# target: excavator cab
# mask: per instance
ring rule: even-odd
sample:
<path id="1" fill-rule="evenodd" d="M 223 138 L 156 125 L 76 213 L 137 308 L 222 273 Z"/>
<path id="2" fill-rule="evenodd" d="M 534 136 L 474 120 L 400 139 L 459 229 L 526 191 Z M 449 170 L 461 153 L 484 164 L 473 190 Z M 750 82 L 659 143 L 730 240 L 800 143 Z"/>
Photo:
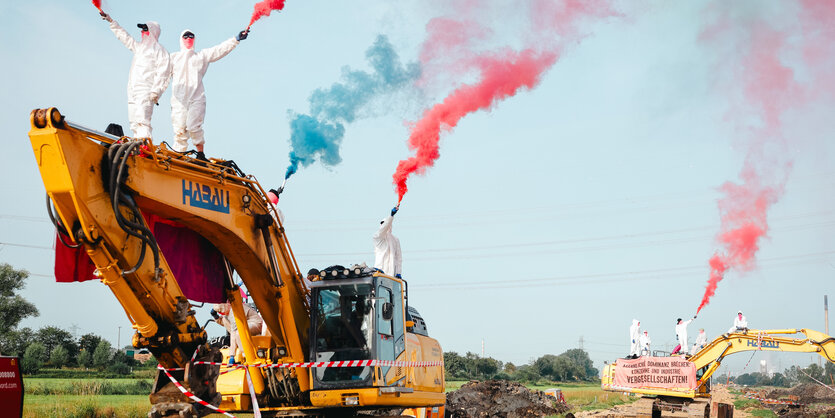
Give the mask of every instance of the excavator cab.
<path id="1" fill-rule="evenodd" d="M 406 348 L 406 329 L 403 291 L 403 284 L 401 280 L 369 271 L 331 276 L 329 270 L 324 273 L 325 278 L 312 284 L 312 311 L 310 341 L 311 361 L 322 362 L 369 360 L 394 361 Z M 392 367 L 386 366 L 365 367 L 326 367 L 314 368 L 312 374 L 312 389 L 330 389 L 363 388 L 378 386 L 389 386 L 397 382 L 385 378 Z"/>

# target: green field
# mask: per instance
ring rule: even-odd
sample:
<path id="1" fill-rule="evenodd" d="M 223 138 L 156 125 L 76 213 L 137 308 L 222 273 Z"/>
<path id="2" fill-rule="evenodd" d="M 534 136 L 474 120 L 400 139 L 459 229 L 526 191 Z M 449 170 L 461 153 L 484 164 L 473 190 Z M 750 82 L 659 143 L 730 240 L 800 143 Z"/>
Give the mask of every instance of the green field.
<path id="1" fill-rule="evenodd" d="M 148 396 L 151 383 L 150 379 L 74 379 L 24 378 L 24 384 L 26 392 L 24 404 L 24 417 L 58 416 L 73 417 L 145 417 L 150 407 Z M 561 389 L 568 404 L 572 406 L 572 411 L 606 409 L 616 405 L 631 402 L 629 397 L 616 393 L 603 391 L 597 383 L 568 383 L 566 384 L 551 384 L 525 385 L 531 389 L 544 390 L 551 388 Z M 467 381 L 447 381 L 447 391 L 457 390 Z M 237 415 L 243 417 L 251 416 L 249 414 Z M 147 389 L 140 386 L 147 385 Z"/>

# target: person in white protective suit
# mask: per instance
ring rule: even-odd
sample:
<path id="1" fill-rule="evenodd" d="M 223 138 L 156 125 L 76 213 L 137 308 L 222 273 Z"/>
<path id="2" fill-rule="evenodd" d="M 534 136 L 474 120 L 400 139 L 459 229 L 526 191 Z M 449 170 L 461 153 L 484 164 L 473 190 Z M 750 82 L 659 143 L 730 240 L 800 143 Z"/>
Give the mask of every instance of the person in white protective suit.
<path id="1" fill-rule="evenodd" d="M 696 315 L 693 318 L 686 321 L 684 321 L 680 318 L 678 318 L 676 323 L 675 330 L 678 340 L 679 344 L 674 350 L 671 354 L 681 353 L 683 354 L 687 354 L 688 348 L 688 342 L 687 327 L 692 321 L 696 319 Z"/>
<path id="2" fill-rule="evenodd" d="M 729 329 L 728 333 L 741 332 L 747 332 L 748 328 L 747 317 L 743 316 L 742 311 L 738 311 L 738 313 L 734 320 L 733 326 Z"/>
<path id="3" fill-rule="evenodd" d="M 214 305 L 212 312 L 212 316 L 217 323 L 223 326 L 230 334 L 229 357 L 229 365 L 234 364 L 236 356 L 240 355 L 243 356 L 241 339 L 238 330 L 233 311 L 231 309 L 231 305 L 229 302 Z M 265 334 L 265 324 L 259 313 L 249 305 L 245 303 L 242 304 L 246 319 L 248 329 L 251 336 L 256 336 Z"/>
<path id="4" fill-rule="evenodd" d="M 391 211 L 391 215 L 380 222 L 381 226 L 377 232 L 373 237 L 375 248 L 375 260 L 374 267 L 381 270 L 385 273 L 394 276 L 402 274 L 402 259 L 400 243 L 399 239 L 393 235 L 392 230 L 393 217 L 397 212 L 399 208 L 395 207 Z"/>
<path id="5" fill-rule="evenodd" d="M 171 115 L 175 141 L 174 149 L 179 152 L 186 151 L 190 139 L 198 152 L 203 153 L 204 139 L 203 125 L 206 107 L 206 100 L 203 82 L 203 78 L 210 64 L 226 56 L 243 40 L 247 38 L 248 32 L 243 30 L 235 36 L 213 47 L 195 51 L 194 47 L 195 35 L 191 30 L 184 30 L 180 36 L 180 51 L 172 54 L 171 59 L 173 68 L 172 77 Z"/>
<path id="6" fill-rule="evenodd" d="M 701 328 L 694 344 L 691 351 L 691 354 L 694 354 L 700 350 L 705 346 L 707 342 L 707 338 L 705 332 L 703 328 Z"/>
<path id="7" fill-rule="evenodd" d="M 641 356 L 649 356 L 651 353 L 651 340 L 649 336 L 647 331 L 644 331 L 640 338 Z"/>
<path id="8" fill-rule="evenodd" d="M 629 330 L 630 340 L 630 349 L 629 358 L 636 358 L 640 353 L 640 321 L 634 318 Z"/>
<path id="9" fill-rule="evenodd" d="M 110 23 L 110 27 L 116 38 L 134 53 L 127 86 L 129 122 L 135 138 L 150 138 L 152 134 L 151 121 L 154 106 L 167 88 L 171 73 L 171 63 L 169 53 L 158 41 L 161 31 L 159 24 L 155 22 L 141 23 L 137 25 L 141 30 L 141 40 L 137 42 L 129 33 L 107 14 L 102 12 L 102 18 Z"/>

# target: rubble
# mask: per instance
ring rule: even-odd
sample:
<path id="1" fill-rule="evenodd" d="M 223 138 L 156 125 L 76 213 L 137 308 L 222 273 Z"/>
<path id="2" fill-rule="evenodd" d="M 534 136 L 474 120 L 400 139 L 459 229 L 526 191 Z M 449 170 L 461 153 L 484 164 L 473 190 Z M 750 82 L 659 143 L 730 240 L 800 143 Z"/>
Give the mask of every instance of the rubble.
<path id="1" fill-rule="evenodd" d="M 457 390 L 446 394 L 446 417 L 457 418 L 484 418 L 488 417 L 509 418 L 535 418 L 564 413 L 569 410 L 568 406 L 557 402 L 554 397 L 547 395 L 543 392 L 529 389 L 519 383 L 499 380 L 491 380 L 483 382 L 475 381 L 467 383 Z"/>

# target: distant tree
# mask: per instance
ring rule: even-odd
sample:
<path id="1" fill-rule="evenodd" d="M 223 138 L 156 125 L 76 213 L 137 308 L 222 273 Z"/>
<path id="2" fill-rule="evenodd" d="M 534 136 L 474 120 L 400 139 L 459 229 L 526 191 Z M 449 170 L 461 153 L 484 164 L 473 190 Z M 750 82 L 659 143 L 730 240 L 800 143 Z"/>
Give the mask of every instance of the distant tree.
<path id="1" fill-rule="evenodd" d="M 111 357 L 111 347 L 110 343 L 106 340 L 102 340 L 98 345 L 92 355 L 92 360 L 93 366 L 103 369 L 107 367 L 110 363 Z"/>
<path id="2" fill-rule="evenodd" d="M 824 375 L 825 373 L 824 379 L 827 381 L 823 383 L 831 384 L 835 384 L 835 363 L 830 362 L 826 362 L 824 369 Z"/>
<path id="3" fill-rule="evenodd" d="M 93 353 L 98 345 L 101 341 L 102 337 L 96 335 L 91 333 L 80 336 L 78 344 L 80 349 L 86 350 L 90 353 Z"/>
<path id="4" fill-rule="evenodd" d="M 18 330 L 13 330 L 4 335 L 0 336 L 0 353 L 13 356 L 22 356 L 30 343 L 33 342 L 34 333 L 29 327 L 25 327 Z"/>
<path id="5" fill-rule="evenodd" d="M 824 368 L 814 363 L 812 363 L 799 374 L 798 379 L 801 382 L 812 382 L 814 378 L 819 381 L 823 378 Z"/>
<path id="6" fill-rule="evenodd" d="M 789 387 L 789 380 L 781 373 L 776 373 L 772 376 L 770 384 L 772 386 L 786 387 Z"/>
<path id="7" fill-rule="evenodd" d="M 466 369 L 465 359 L 463 358 L 455 352 L 444 352 L 443 355 L 444 361 L 445 375 L 450 379 L 465 379 L 469 377 Z"/>
<path id="8" fill-rule="evenodd" d="M 120 350 L 113 354 L 111 361 L 111 363 L 121 363 L 126 365 L 130 367 L 134 367 L 138 365 L 138 361 L 131 356 L 127 355 L 124 351 Z"/>
<path id="9" fill-rule="evenodd" d="M 517 368 L 512 362 L 509 362 L 504 365 L 504 372 L 511 375 L 516 372 Z"/>
<path id="10" fill-rule="evenodd" d="M 63 346 L 59 345 L 53 349 L 51 355 L 49 356 L 50 360 L 50 364 L 54 367 L 61 368 L 65 366 L 69 360 L 69 356 L 67 350 Z"/>
<path id="11" fill-rule="evenodd" d="M 599 371 L 593 366 L 593 362 L 586 351 L 581 349 L 570 349 L 560 355 L 568 358 L 576 367 L 576 378 L 579 380 L 584 380 L 595 379 L 598 375 Z"/>
<path id="12" fill-rule="evenodd" d="M 78 352 L 78 346 L 71 334 L 67 331 L 55 326 L 47 326 L 38 330 L 35 336 L 35 340 L 43 344 L 46 349 L 46 354 L 48 358 L 51 358 L 52 351 L 59 346 L 63 347 L 71 360 L 75 360 L 76 353 Z"/>
<path id="13" fill-rule="evenodd" d="M 740 385 L 752 386 L 757 384 L 757 377 L 752 374 L 746 373 L 739 376 L 735 379 L 735 382 Z"/>
<path id="14" fill-rule="evenodd" d="M 122 375 L 126 375 L 130 374 L 131 370 L 130 366 L 122 362 L 113 362 L 107 366 L 107 371 L 112 373 Z"/>
<path id="15" fill-rule="evenodd" d="M 82 367 L 90 367 L 92 364 L 92 358 L 91 351 L 83 350 L 81 350 L 77 358 L 78 365 Z"/>
<path id="16" fill-rule="evenodd" d="M 39 313 L 35 306 L 16 293 L 25 286 L 25 281 L 28 277 L 28 272 L 24 270 L 16 270 L 10 265 L 3 262 L 0 266 L 0 319 L 0 353 L 4 353 L 11 349 L 8 346 L 9 333 L 15 330 L 20 321 L 29 316 L 37 316 Z"/>
<path id="17" fill-rule="evenodd" d="M 45 347 L 40 342 L 34 342 L 27 347 L 22 360 L 21 363 L 22 372 L 26 374 L 33 374 L 38 372 L 43 365 L 46 355 Z"/>

